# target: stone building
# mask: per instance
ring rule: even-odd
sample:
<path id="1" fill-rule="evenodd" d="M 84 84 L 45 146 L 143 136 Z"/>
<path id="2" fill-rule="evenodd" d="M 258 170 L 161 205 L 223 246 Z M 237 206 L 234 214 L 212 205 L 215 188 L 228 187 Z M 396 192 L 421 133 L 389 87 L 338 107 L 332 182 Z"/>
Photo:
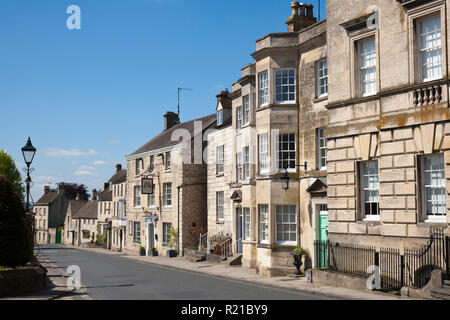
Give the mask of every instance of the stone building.
<path id="1" fill-rule="evenodd" d="M 228 223 L 233 234 L 234 250 L 243 254 L 242 261 L 244 266 L 256 268 L 259 273 L 268 276 L 284 275 L 293 269 L 291 252 L 299 245 L 313 253 L 313 241 L 321 236 L 321 216 L 326 217 L 327 209 L 326 188 L 326 142 L 324 130 L 328 123 L 326 106 L 328 89 L 327 68 L 326 21 L 317 22 L 313 15 L 313 6 L 291 2 L 292 13 L 287 22 L 288 32 L 268 34 L 256 41 L 256 50 L 252 55 L 255 61 L 241 70 L 241 78 L 233 84 L 231 94 L 232 138 L 226 141 L 225 150 L 231 153 L 232 168 L 225 167 L 226 175 L 231 178 L 222 185 L 224 194 L 231 194 L 230 198 L 225 198 L 225 204 L 231 199 L 231 218 Z M 209 190 L 209 228 L 222 209 L 217 199 L 215 207 L 213 198 L 220 194 L 218 190 Z M 213 174 L 214 167 L 210 165 L 208 177 L 215 185 L 221 177 Z M 280 177 L 289 175 L 289 189 L 283 189 Z M 222 116 L 220 112 L 223 98 L 220 93 L 217 113 L 218 120 Z M 210 136 L 210 140 L 216 136 L 224 135 L 226 128 Z M 210 155 L 217 150 L 208 150 Z M 213 149 L 219 145 L 214 142 Z M 208 230 L 209 237 L 214 235 Z"/>
<path id="2" fill-rule="evenodd" d="M 332 241 L 344 243 L 359 243 L 378 247 L 416 248 L 427 241 L 432 226 L 447 228 L 449 223 L 448 204 L 450 185 L 450 134 L 448 90 L 448 63 L 447 40 L 448 1 L 383 0 L 375 1 L 327 0 L 327 23 L 329 74 L 330 86 L 328 99 L 329 123 L 326 133 L 328 140 L 328 177 L 329 237 Z"/>
<path id="3" fill-rule="evenodd" d="M 62 232 L 62 244 L 72 246 L 78 245 L 78 229 L 75 224 L 76 220 L 73 219 L 73 217 L 76 217 L 79 210 L 85 206 L 89 202 L 85 200 L 79 200 L 79 198 L 74 200 L 70 200 L 67 211 L 64 225 L 64 229 Z"/>
<path id="4" fill-rule="evenodd" d="M 203 153 L 206 143 L 203 139 L 203 133 L 215 123 L 215 114 L 180 124 L 178 115 L 169 111 L 165 116 L 164 130 L 158 135 L 127 157 L 127 185 L 126 214 L 127 222 L 126 249 L 130 251 L 138 251 L 140 246 L 146 247 L 147 253 L 153 247 L 157 248 L 160 254 L 164 254 L 169 249 L 170 231 L 173 226 L 176 232 L 179 254 L 185 248 L 198 245 L 199 235 L 206 232 L 206 165 L 203 159 Z M 153 194 L 141 194 L 141 182 L 143 177 L 153 179 Z"/>
<path id="5" fill-rule="evenodd" d="M 122 169 L 122 165 L 118 164 L 116 166 L 116 171 L 109 181 L 110 187 L 112 194 L 112 199 L 111 206 L 112 204 L 110 223 L 111 232 L 109 237 L 108 246 L 111 249 L 115 251 L 122 251 L 126 246 L 126 207 L 127 185 L 127 169 Z"/>
<path id="6" fill-rule="evenodd" d="M 35 215 L 36 243 L 46 244 L 47 243 L 61 243 L 62 238 L 61 227 L 63 226 L 67 209 L 69 202 L 69 198 L 67 198 L 62 187 L 58 186 L 57 190 L 51 190 L 48 186 L 44 186 L 44 194 L 35 204 L 33 210 Z"/>
<path id="7" fill-rule="evenodd" d="M 92 242 L 95 242 L 97 233 L 98 205 L 98 200 L 90 200 L 85 202 L 85 204 L 79 209 L 72 213 L 72 220 L 74 231 L 75 245 L 80 246 L 85 245 Z"/>
<path id="8" fill-rule="evenodd" d="M 112 190 L 109 182 L 104 183 L 102 189 L 97 193 L 98 207 L 98 218 L 97 222 L 98 226 L 98 230 L 104 237 L 104 247 L 111 249 L 110 241 L 111 235 L 111 231 L 110 221 L 112 217 Z"/>

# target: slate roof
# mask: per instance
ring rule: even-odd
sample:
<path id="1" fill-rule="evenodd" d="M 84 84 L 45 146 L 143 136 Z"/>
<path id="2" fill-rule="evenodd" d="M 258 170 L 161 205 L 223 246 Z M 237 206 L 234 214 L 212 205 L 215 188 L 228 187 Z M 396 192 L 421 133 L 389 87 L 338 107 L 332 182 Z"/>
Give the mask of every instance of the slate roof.
<path id="1" fill-rule="evenodd" d="M 98 217 L 98 201 L 88 201 L 85 205 L 80 208 L 72 217 L 72 218 L 77 219 L 81 219 L 79 218 L 86 219 L 97 219 Z"/>
<path id="2" fill-rule="evenodd" d="M 126 182 L 127 176 L 127 171 L 128 170 L 124 169 L 117 172 L 113 175 L 109 181 L 109 182 L 113 184 L 117 184 Z"/>
<path id="3" fill-rule="evenodd" d="M 49 204 L 54 201 L 57 197 L 58 195 L 58 191 L 54 190 L 50 190 L 41 197 L 35 204 L 36 205 L 44 205 Z"/>
<path id="4" fill-rule="evenodd" d="M 110 188 L 103 190 L 97 193 L 97 196 L 99 201 L 112 201 L 112 192 L 111 188 Z"/>
<path id="5" fill-rule="evenodd" d="M 88 201 L 84 200 L 70 200 L 69 203 L 69 207 L 70 205 L 72 217 L 76 215 L 81 208 L 86 205 Z"/>
<path id="6" fill-rule="evenodd" d="M 192 137 L 194 137 L 194 125 L 195 121 L 202 121 L 202 126 L 203 131 L 207 129 L 216 122 L 216 114 L 211 114 L 211 115 L 179 124 L 178 124 L 163 132 L 158 135 L 131 154 L 131 155 L 135 155 L 159 149 L 176 145 L 180 143 L 180 141 L 172 141 L 171 137 L 173 132 L 178 129 L 183 129 L 189 131 Z"/>

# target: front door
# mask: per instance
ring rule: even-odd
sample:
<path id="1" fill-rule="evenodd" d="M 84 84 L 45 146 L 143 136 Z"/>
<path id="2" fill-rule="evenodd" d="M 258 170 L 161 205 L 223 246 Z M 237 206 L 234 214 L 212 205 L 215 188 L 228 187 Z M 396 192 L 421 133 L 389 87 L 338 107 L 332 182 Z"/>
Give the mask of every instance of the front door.
<path id="1" fill-rule="evenodd" d="M 150 252 L 151 248 L 155 246 L 154 235 L 155 235 L 154 228 L 154 224 L 152 223 L 148 223 L 148 244 L 147 251 Z"/>
<path id="2" fill-rule="evenodd" d="M 326 244 L 328 233 L 328 212 L 327 205 L 319 205 L 319 235 L 318 239 L 321 243 L 319 253 L 319 268 L 326 268 L 327 266 L 327 248 L 325 244 Z"/>
<path id="3" fill-rule="evenodd" d="M 238 226 L 237 227 L 237 253 L 242 253 L 242 247 L 243 229 L 243 220 L 242 209 L 241 207 L 237 207 L 236 210 Z"/>
<path id="4" fill-rule="evenodd" d="M 57 230 L 56 233 L 56 238 L 55 243 L 57 244 L 61 244 L 61 230 Z"/>

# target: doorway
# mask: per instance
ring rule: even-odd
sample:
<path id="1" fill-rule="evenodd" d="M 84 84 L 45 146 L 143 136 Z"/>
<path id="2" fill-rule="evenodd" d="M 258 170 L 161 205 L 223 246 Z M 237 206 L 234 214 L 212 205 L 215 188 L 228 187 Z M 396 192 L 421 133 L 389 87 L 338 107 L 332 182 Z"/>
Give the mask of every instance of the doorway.
<path id="1" fill-rule="evenodd" d="M 321 244 L 325 244 L 328 239 L 328 209 L 326 204 L 320 204 L 317 206 L 318 212 L 318 235 L 317 239 Z M 319 245 L 318 256 L 319 262 L 318 264 L 319 268 L 327 268 L 327 245 Z"/>
<path id="2" fill-rule="evenodd" d="M 155 227 L 154 223 L 148 223 L 147 226 L 147 255 L 149 255 L 149 253 L 152 247 L 155 247 Z"/>
<path id="3" fill-rule="evenodd" d="M 236 238 L 237 248 L 236 246 L 237 253 L 241 254 L 242 252 L 242 248 L 243 228 L 243 220 L 242 207 L 236 207 L 236 213 L 237 229 Z"/>

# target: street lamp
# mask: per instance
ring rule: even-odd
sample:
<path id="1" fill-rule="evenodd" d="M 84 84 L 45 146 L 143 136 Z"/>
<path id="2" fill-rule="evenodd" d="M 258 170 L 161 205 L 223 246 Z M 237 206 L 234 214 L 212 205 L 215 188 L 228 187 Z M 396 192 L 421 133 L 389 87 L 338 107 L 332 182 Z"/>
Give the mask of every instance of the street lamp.
<path id="1" fill-rule="evenodd" d="M 32 170 L 30 166 L 34 158 L 36 152 L 36 148 L 32 145 L 30 137 L 29 136 L 26 145 L 21 149 L 23 154 L 24 160 L 27 166 L 26 171 L 27 176 L 26 181 L 27 187 L 26 185 L 27 199 L 27 203 L 26 201 L 27 209 L 27 213 L 30 214 L 30 205 L 29 201 L 30 193 L 30 187 L 31 179 L 30 174 Z"/>
<path id="2" fill-rule="evenodd" d="M 285 168 L 285 172 L 284 173 L 280 178 L 282 186 L 282 189 L 286 191 L 289 189 L 290 176 L 288 172 L 287 168 Z M 303 167 L 307 172 L 307 162 L 306 162 L 302 165 L 295 165 L 295 167 Z"/>

